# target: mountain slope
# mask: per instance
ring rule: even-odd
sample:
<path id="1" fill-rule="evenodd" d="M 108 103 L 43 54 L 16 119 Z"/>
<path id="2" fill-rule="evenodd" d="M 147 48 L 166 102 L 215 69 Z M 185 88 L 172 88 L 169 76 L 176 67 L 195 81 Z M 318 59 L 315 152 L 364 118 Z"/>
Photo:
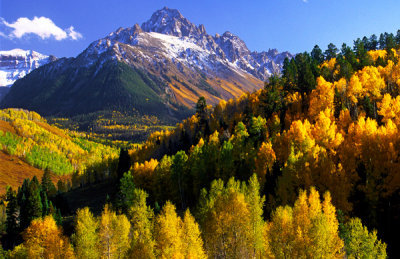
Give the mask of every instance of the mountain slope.
<path id="1" fill-rule="evenodd" d="M 284 57 L 291 57 L 290 53 L 279 53 L 275 50 L 259 53 L 249 51 L 242 40 L 229 32 L 214 37 L 207 34 L 204 27 L 194 25 L 175 10 L 165 8 L 154 13 L 148 22 L 125 29 L 121 28 L 102 39 L 95 41 L 76 58 L 58 60 L 39 69 L 25 78 L 16 82 L 10 92 L 0 105 L 4 107 L 18 107 L 33 110 L 45 115 L 75 115 L 104 110 L 115 110 L 123 112 L 137 111 L 141 114 L 155 115 L 169 121 L 186 117 L 200 96 L 204 96 L 210 104 L 215 104 L 224 99 L 234 98 L 263 87 L 263 82 L 273 73 L 280 73 Z"/>

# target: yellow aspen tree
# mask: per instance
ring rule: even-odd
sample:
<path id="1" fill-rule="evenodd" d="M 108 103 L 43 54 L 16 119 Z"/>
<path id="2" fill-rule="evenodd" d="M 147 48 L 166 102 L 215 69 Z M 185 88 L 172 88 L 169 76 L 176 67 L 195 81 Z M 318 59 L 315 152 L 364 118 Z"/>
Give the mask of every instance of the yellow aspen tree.
<path id="1" fill-rule="evenodd" d="M 183 250 L 182 231 L 182 221 L 180 217 L 176 214 L 176 210 L 174 205 L 168 201 L 164 206 L 161 212 L 157 217 L 155 221 L 155 226 L 154 235 L 156 243 L 155 247 L 156 249 L 156 256 L 159 258 L 184 258 Z"/>
<path id="2" fill-rule="evenodd" d="M 383 116 L 382 122 L 386 123 L 388 120 L 392 120 L 399 128 L 400 124 L 400 96 L 397 96 L 394 100 L 389 94 L 385 94 L 381 102 L 377 105 L 379 109 L 378 112 L 379 115 Z"/>
<path id="3" fill-rule="evenodd" d="M 347 88 L 347 98 L 348 98 L 355 104 L 359 103 L 358 102 L 358 99 L 362 96 L 363 92 L 363 87 L 357 74 L 354 74 L 350 79 L 350 81 Z"/>
<path id="4" fill-rule="evenodd" d="M 75 232 L 72 237 L 72 240 L 74 244 L 75 252 L 77 258 L 86 258 L 90 259 L 91 258 L 96 259 L 94 258 L 99 258 L 98 243 L 99 239 L 97 231 L 98 231 L 98 222 L 97 220 L 90 211 L 88 207 L 78 210 L 75 221 Z"/>
<path id="5" fill-rule="evenodd" d="M 204 250 L 203 243 L 200 230 L 198 225 L 188 209 L 185 213 L 183 221 L 182 237 L 183 249 L 183 254 L 185 258 L 192 259 L 203 259 L 207 258 Z"/>
<path id="6" fill-rule="evenodd" d="M 225 188 L 221 180 L 217 181 L 213 181 L 208 198 L 204 189 L 200 207 L 203 233 L 206 250 L 209 257 L 236 258 L 249 258 L 254 253 L 252 235 L 250 211 L 249 205 L 246 201 L 245 195 L 240 191 L 240 182 L 230 178 Z"/>
<path id="7" fill-rule="evenodd" d="M 273 149 L 272 145 L 270 141 L 266 142 L 263 142 L 257 154 L 255 161 L 256 168 L 255 171 L 258 177 L 260 183 L 262 186 L 265 182 L 265 177 L 268 171 L 270 171 L 276 159 L 275 151 Z"/>
<path id="8" fill-rule="evenodd" d="M 265 200 L 265 196 L 260 196 L 260 185 L 258 180 L 256 174 L 253 174 L 250 178 L 248 182 L 246 196 L 246 200 L 249 206 L 250 218 L 250 238 L 252 242 L 253 246 L 252 257 L 255 258 L 261 258 L 261 256 L 264 252 L 263 239 L 263 232 L 265 223 L 263 219 L 263 208 Z"/>
<path id="9" fill-rule="evenodd" d="M 100 244 L 101 258 L 120 258 L 125 256 L 127 251 L 129 247 L 129 238 L 130 224 L 128 220 L 125 215 L 118 215 L 110 209 L 108 205 L 106 205 L 102 213 L 100 220 L 100 228 L 99 232 Z"/>
<path id="10" fill-rule="evenodd" d="M 134 189 L 134 196 L 135 196 L 132 207 L 129 210 L 128 215 L 131 222 L 131 246 L 127 256 L 130 258 L 155 258 L 154 252 L 154 248 L 155 242 L 152 235 L 153 227 L 152 221 L 154 217 L 154 213 L 152 209 L 146 204 L 147 194 L 146 192 L 140 189 Z"/>
<path id="11" fill-rule="evenodd" d="M 75 258 L 74 254 L 68 239 L 62 235 L 62 231 L 56 224 L 52 216 L 47 216 L 43 219 L 39 218 L 32 221 L 30 226 L 26 229 L 23 235 L 24 241 L 24 247 L 26 248 L 28 257 L 31 258 Z"/>
<path id="12" fill-rule="evenodd" d="M 332 83 L 328 82 L 321 76 L 317 78 L 317 84 L 316 89 L 313 90 L 310 95 L 309 114 L 310 120 L 313 121 L 318 114 L 322 111 L 326 109 L 330 109 L 333 110 L 334 95 L 335 93 L 334 88 Z"/>
<path id="13" fill-rule="evenodd" d="M 343 243 L 338 234 L 338 223 L 334 206 L 331 203 L 330 194 L 327 192 L 324 196 L 324 200 L 321 204 L 319 193 L 313 188 L 311 188 L 309 196 L 305 191 L 301 191 L 299 196 L 294 205 L 293 210 L 290 206 L 282 207 L 278 207 L 272 214 L 272 218 L 268 225 L 266 240 L 268 246 L 272 254 L 278 258 L 343 258 Z"/>

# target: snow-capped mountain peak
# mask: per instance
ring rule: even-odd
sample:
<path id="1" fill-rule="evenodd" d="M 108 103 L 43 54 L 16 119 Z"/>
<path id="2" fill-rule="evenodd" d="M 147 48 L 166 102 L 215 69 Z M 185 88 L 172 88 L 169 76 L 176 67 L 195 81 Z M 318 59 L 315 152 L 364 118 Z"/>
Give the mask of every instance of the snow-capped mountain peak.
<path id="1" fill-rule="evenodd" d="M 49 56 L 30 50 L 15 49 L 11 50 L 5 51 L 0 51 L 0 87 L 10 86 L 18 79 L 23 77 L 34 69 L 38 68 L 38 67 L 56 59 L 54 56 Z"/>
<path id="2" fill-rule="evenodd" d="M 169 9 L 168 7 L 164 7 L 164 8 L 155 12 L 148 21 L 144 22 L 141 27 L 143 31 L 148 32 L 156 32 L 164 34 L 171 35 L 179 37 L 185 36 L 192 37 L 197 37 L 201 35 L 206 32 L 203 25 L 202 28 L 199 28 L 184 17 L 182 15 L 178 10 L 174 9 Z"/>

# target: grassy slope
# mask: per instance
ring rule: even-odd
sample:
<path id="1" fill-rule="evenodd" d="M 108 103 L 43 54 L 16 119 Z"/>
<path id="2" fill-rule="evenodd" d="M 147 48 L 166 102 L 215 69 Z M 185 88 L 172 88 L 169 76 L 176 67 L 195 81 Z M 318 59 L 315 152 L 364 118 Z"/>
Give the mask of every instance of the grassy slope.
<path id="1" fill-rule="evenodd" d="M 38 169 L 28 164 L 24 161 L 16 156 L 12 156 L 0 150 L 0 195 L 5 194 L 7 185 L 9 185 L 15 190 L 22 185 L 24 179 L 29 178 L 31 179 L 34 175 L 40 180 L 43 174 L 43 170 Z M 59 176 L 53 175 L 52 179 L 55 185 L 60 178 L 64 180 L 68 178 L 68 176 Z"/>

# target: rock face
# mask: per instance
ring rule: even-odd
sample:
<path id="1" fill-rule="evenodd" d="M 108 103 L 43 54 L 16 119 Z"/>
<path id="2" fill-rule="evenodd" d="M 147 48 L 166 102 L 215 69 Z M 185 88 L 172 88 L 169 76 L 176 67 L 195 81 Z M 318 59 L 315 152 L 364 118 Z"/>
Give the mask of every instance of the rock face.
<path id="1" fill-rule="evenodd" d="M 235 98 L 246 92 L 251 92 L 263 87 L 264 82 L 271 74 L 280 72 L 284 59 L 293 57 L 289 52 L 279 53 L 276 49 L 261 53 L 251 52 L 240 38 L 229 32 L 214 36 L 208 35 L 203 25 L 196 26 L 184 17 L 176 10 L 165 7 L 152 15 L 150 19 L 141 26 L 137 24 L 129 28 L 120 28 L 107 36 L 92 43 L 76 58 L 60 59 L 36 70 L 23 79 L 16 82 L 7 96 L 0 105 L 4 107 L 19 107 L 37 111 L 44 115 L 70 115 L 81 114 L 103 110 L 138 111 L 143 114 L 179 118 L 188 114 L 200 96 L 204 96 L 212 105 L 223 99 Z"/>

